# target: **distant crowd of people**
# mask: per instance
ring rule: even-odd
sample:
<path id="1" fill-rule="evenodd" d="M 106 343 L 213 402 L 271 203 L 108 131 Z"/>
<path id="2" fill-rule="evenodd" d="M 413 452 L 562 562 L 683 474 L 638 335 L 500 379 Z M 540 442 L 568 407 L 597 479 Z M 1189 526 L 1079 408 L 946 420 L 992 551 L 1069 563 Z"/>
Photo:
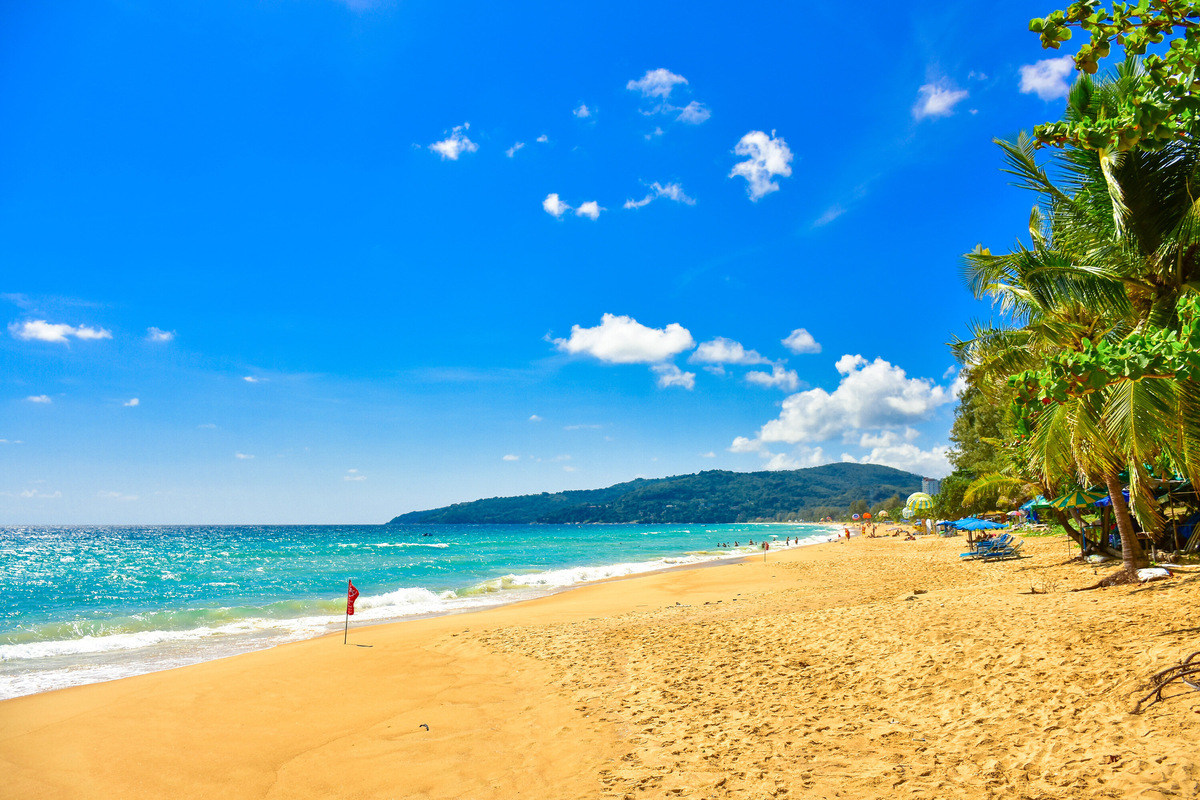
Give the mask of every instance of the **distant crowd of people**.
<path id="1" fill-rule="evenodd" d="M 864 524 L 857 526 L 856 535 L 867 538 L 895 538 L 900 536 L 902 532 L 896 528 L 891 529 L 893 533 L 880 535 L 877 532 L 877 524 Z M 852 535 L 850 527 L 844 527 L 843 532 L 836 537 L 837 541 L 849 541 Z M 732 545 L 726 541 L 717 544 L 717 548 L 735 548 L 740 547 L 740 541 L 735 541 Z M 904 531 L 904 541 L 915 541 L 916 537 L 912 531 Z M 759 544 L 764 550 L 769 549 L 771 543 L 764 540 Z M 790 536 L 785 539 L 784 545 L 789 547 L 792 543 Z M 748 545 L 755 546 L 754 540 L 749 540 Z M 794 544 L 801 543 L 798 536 Z"/>
<path id="2" fill-rule="evenodd" d="M 731 545 L 726 542 L 718 543 L 716 547 L 721 548 L 740 547 L 740 541 L 736 541 Z M 771 543 L 764 540 L 759 545 L 764 549 L 769 549 Z M 784 546 L 790 546 L 792 543 L 790 536 L 785 538 Z M 754 540 L 748 540 L 748 546 L 755 546 Z M 797 537 L 795 544 L 799 544 L 799 537 Z"/>

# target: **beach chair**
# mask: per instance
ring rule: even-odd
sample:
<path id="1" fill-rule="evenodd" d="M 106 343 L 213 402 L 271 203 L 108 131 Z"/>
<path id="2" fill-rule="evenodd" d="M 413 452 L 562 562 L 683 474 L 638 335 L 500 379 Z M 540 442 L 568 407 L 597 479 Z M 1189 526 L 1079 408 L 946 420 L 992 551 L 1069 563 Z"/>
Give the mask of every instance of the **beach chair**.
<path id="1" fill-rule="evenodd" d="M 961 553 L 959 558 L 976 558 L 992 552 L 1009 546 L 1013 540 L 1012 536 L 1007 533 L 993 539 L 983 540 L 975 543 L 972 550 L 966 553 Z"/>
<path id="2" fill-rule="evenodd" d="M 1023 545 L 1023 541 L 1019 539 L 1015 544 L 993 549 L 988 552 L 981 555 L 981 560 L 985 561 L 1002 560 L 1010 558 L 1021 558 L 1019 551 Z"/>

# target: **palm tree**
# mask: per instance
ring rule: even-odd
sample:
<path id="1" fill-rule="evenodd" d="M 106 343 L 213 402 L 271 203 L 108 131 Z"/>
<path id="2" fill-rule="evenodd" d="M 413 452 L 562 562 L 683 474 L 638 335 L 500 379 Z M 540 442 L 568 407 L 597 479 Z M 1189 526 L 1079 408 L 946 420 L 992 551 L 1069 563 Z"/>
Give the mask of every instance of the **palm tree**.
<path id="1" fill-rule="evenodd" d="M 1178 328 L 1177 302 L 1185 293 L 1200 291 L 1200 202 L 1192 200 L 1200 191 L 1200 147 L 1186 140 L 1155 151 L 1114 152 L 1064 148 L 1050 158 L 1054 179 L 1037 160 L 1037 142 L 1023 135 L 1013 142 L 1000 141 L 1008 173 L 1039 196 L 1030 221 L 1031 244 L 997 256 L 981 248 L 965 256 L 964 277 L 975 296 L 995 299 L 1008 324 L 973 327 L 971 338 L 953 344 L 956 354 L 975 376 L 993 383 L 1026 370 L 1036 370 L 1061 353 L 1081 350 L 1085 342 L 1116 342 L 1153 328 Z M 1023 464 L 1016 464 L 1012 478 L 1031 477 L 1046 485 L 1102 482 L 1108 490 L 1121 534 L 1124 566 L 1129 571 L 1145 563 L 1121 489 L 1120 472 L 1128 471 L 1133 510 L 1145 528 L 1160 522 L 1145 464 L 1163 460 L 1191 476 L 1196 473 L 1196 443 L 1200 438 L 1200 401 L 1192 381 L 1119 381 L 1102 391 L 1056 403 L 1036 413 Z M 1126 62 L 1112 78 L 1096 81 L 1084 75 L 1076 84 L 1069 99 L 1067 119 L 1102 119 L 1129 93 L 1139 73 L 1136 62 Z"/>

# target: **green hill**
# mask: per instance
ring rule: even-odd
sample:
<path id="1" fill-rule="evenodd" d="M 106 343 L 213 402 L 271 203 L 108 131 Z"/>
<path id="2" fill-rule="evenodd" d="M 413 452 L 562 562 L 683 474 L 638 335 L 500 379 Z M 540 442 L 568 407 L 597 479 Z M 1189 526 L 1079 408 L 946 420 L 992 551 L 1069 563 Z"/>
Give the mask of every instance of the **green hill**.
<path id="1" fill-rule="evenodd" d="M 480 500 L 397 516 L 388 524 L 709 523 L 724 523 L 781 519 L 811 520 L 846 512 L 852 502 L 863 500 L 871 507 L 899 494 L 902 499 L 920 488 L 920 476 L 881 465 L 840 463 L 799 470 L 744 473 L 716 470 L 696 474 L 655 479 L 639 479 L 606 488 Z"/>

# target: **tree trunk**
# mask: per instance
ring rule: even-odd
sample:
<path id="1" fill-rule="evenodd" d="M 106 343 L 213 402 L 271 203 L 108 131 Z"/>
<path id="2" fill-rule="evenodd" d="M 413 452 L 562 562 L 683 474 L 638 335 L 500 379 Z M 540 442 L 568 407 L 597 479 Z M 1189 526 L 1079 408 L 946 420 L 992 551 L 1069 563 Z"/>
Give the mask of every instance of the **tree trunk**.
<path id="1" fill-rule="evenodd" d="M 1122 542 L 1122 559 L 1124 571 L 1132 575 L 1140 568 L 1148 566 L 1148 561 L 1136 536 L 1126 500 L 1123 495 L 1123 488 L 1116 473 L 1107 473 L 1105 477 L 1105 483 L 1108 489 Z"/>
<path id="2" fill-rule="evenodd" d="M 1081 548 L 1081 552 L 1085 552 L 1087 544 L 1086 540 L 1082 533 L 1082 530 L 1078 531 L 1071 525 L 1069 517 L 1061 510 L 1057 508 L 1051 507 L 1051 508 L 1059 523 L 1065 530 L 1070 538 L 1074 540 Z"/>

